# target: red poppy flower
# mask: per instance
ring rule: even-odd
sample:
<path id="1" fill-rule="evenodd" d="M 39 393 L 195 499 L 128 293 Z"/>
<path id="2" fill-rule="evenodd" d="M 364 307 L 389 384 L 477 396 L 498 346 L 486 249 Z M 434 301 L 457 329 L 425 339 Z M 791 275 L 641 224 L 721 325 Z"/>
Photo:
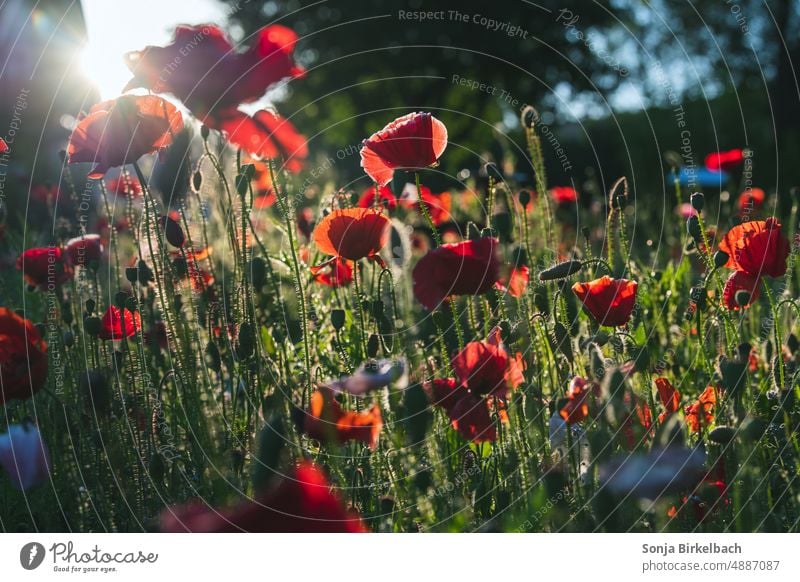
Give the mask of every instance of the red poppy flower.
<path id="1" fill-rule="evenodd" d="M 739 271 L 734 271 L 729 277 L 726 282 L 723 291 L 723 305 L 729 310 L 737 310 L 751 305 L 757 300 L 760 294 L 760 278 L 752 276 L 746 273 Z M 740 291 L 746 291 L 749 295 L 749 299 L 745 305 L 741 306 L 736 302 L 736 294 Z"/>
<path id="2" fill-rule="evenodd" d="M 473 394 L 480 396 L 491 394 L 502 398 L 506 397 L 508 391 L 517 387 L 523 380 L 521 372 L 515 360 L 500 346 L 491 342 L 468 342 L 465 347 L 452 358 L 452 365 L 455 373 L 461 384 Z"/>
<path id="3" fill-rule="evenodd" d="M 760 188 L 749 188 L 749 189 L 741 193 L 739 197 L 738 202 L 740 212 L 745 213 L 751 212 L 760 208 L 761 208 L 766 198 L 766 195 L 764 190 Z"/>
<path id="4" fill-rule="evenodd" d="M 500 282 L 496 283 L 496 288 L 500 291 L 504 293 L 506 292 L 513 297 L 519 298 L 525 294 L 530 278 L 530 271 L 528 267 L 523 265 L 523 266 L 512 268 L 509 274 L 506 284 Z"/>
<path id="5" fill-rule="evenodd" d="M 250 48 L 239 53 L 225 32 L 215 25 L 176 27 L 173 43 L 164 47 L 148 46 L 141 50 L 128 53 L 125 57 L 126 63 L 134 76 L 123 91 L 142 87 L 157 93 L 172 93 L 203 122 L 212 126 L 218 113 L 237 108 L 241 104 L 255 101 L 264 95 L 271 86 L 288 77 L 295 78 L 303 75 L 303 69 L 294 64 L 293 55 L 297 36 L 291 29 L 278 25 L 267 26 L 254 33 Z"/>
<path id="6" fill-rule="evenodd" d="M 5 141 L 1 138 L 0 139 L 0 154 L 7 152 L 10 149 Z"/>
<path id="7" fill-rule="evenodd" d="M 421 185 L 418 193 L 415 184 L 408 183 L 399 197 L 399 204 L 406 208 L 413 208 L 416 212 L 421 213 L 420 204 L 424 204 L 431 218 L 432 223 L 437 226 L 452 220 L 450 212 L 451 208 L 451 196 L 449 192 L 443 192 L 435 195 L 428 187 Z"/>
<path id="8" fill-rule="evenodd" d="M 25 251 L 17 258 L 16 268 L 22 271 L 25 281 L 30 285 L 45 290 L 52 286 L 60 285 L 71 279 L 74 271 L 68 262 L 64 252 L 60 247 L 51 246 L 51 247 L 32 248 Z"/>
<path id="9" fill-rule="evenodd" d="M 313 239 L 322 253 L 352 261 L 356 261 L 365 258 L 374 259 L 388 241 L 389 231 L 389 220 L 380 210 L 360 208 L 336 209 L 326 216 L 315 228 L 313 234 Z"/>
<path id="10" fill-rule="evenodd" d="M 771 217 L 764 221 L 752 221 L 743 223 L 732 228 L 724 237 L 719 246 L 720 250 L 728 254 L 729 259 L 725 266 L 748 274 L 754 277 L 765 275 L 772 277 L 780 277 L 786 273 L 786 261 L 789 254 L 789 243 L 781 231 L 781 225 L 776 219 Z"/>
<path id="11" fill-rule="evenodd" d="M 577 202 L 578 198 L 578 193 L 572 186 L 558 186 L 549 190 L 549 193 L 554 202 L 558 204 L 568 204 Z"/>
<path id="12" fill-rule="evenodd" d="M 711 424 L 714 420 L 714 411 L 716 404 L 716 394 L 713 386 L 708 386 L 696 402 L 686 407 L 684 411 L 686 421 L 691 431 L 695 433 L 700 432 L 703 427 Z"/>
<path id="13" fill-rule="evenodd" d="M 588 398 L 593 391 L 591 383 L 585 379 L 577 376 L 571 380 L 569 389 L 567 395 L 568 402 L 563 406 L 559 412 L 560 416 L 569 424 L 574 424 L 580 422 L 588 417 L 589 413 Z"/>
<path id="14" fill-rule="evenodd" d="M 279 159 L 282 165 L 278 169 L 284 169 L 291 172 L 300 172 L 309 153 L 306 139 L 289 121 L 270 111 L 261 110 L 251 116 L 235 109 L 219 113 L 217 128 L 227 133 L 230 142 L 240 147 L 253 157 L 264 159 Z"/>
<path id="15" fill-rule="evenodd" d="M 454 378 L 438 379 L 424 385 L 433 404 L 442 408 L 450 419 L 452 427 L 466 440 L 476 443 L 495 441 L 497 437 L 496 428 L 491 418 L 487 400 L 471 393 L 464 385 L 460 385 Z"/>
<path id="16" fill-rule="evenodd" d="M 10 400 L 17 399 L 23 400 L 29 398 L 44 386 L 48 371 L 47 346 L 34 324 L 5 307 L 0 307 L 0 404 L 4 404 Z"/>
<path id="17" fill-rule="evenodd" d="M 384 205 L 390 212 L 396 209 L 397 205 L 397 198 L 388 186 L 382 186 L 379 188 L 378 199 L 379 205 Z M 368 187 L 363 191 L 358 203 L 358 207 L 365 208 L 369 208 L 375 205 L 375 187 Z"/>
<path id="18" fill-rule="evenodd" d="M 69 260 L 73 265 L 85 265 L 93 261 L 99 261 L 102 257 L 104 249 L 100 235 L 96 234 L 90 234 L 68 240 L 65 246 L 66 253 Z"/>
<path id="19" fill-rule="evenodd" d="M 655 379 L 655 383 L 660 401 L 664 407 L 665 411 L 659 415 L 659 422 L 663 422 L 668 415 L 678 411 L 680 408 L 680 393 L 671 383 L 667 378 L 660 377 Z"/>
<path id="20" fill-rule="evenodd" d="M 733 149 L 722 152 L 714 152 L 707 155 L 705 159 L 705 165 L 707 169 L 713 172 L 730 171 L 735 169 L 742 164 L 744 157 L 744 153 L 742 149 Z"/>
<path id="21" fill-rule="evenodd" d="M 100 179 L 109 168 L 134 162 L 144 155 L 166 147 L 172 142 L 173 136 L 184 128 L 180 112 L 171 104 L 161 98 L 151 95 L 142 96 L 124 95 L 116 99 L 103 102 L 94 106 L 87 117 L 80 121 L 70 137 L 68 153 L 70 163 L 95 163 L 94 167 L 88 178 Z"/>
<path id="22" fill-rule="evenodd" d="M 492 237 L 484 237 L 479 239 L 443 245 L 428 252 L 416 265 L 412 274 L 414 295 L 427 309 L 433 310 L 447 297 L 453 295 L 478 295 L 484 293 L 493 287 L 498 280 L 500 263 L 497 253 L 499 241 Z"/>
<path id="23" fill-rule="evenodd" d="M 613 327 L 625 325 L 629 320 L 635 304 L 637 288 L 637 282 L 624 279 L 613 279 L 608 276 L 604 276 L 590 282 L 579 282 L 574 284 L 572 289 L 575 294 L 583 303 L 584 307 L 600 325 Z"/>
<path id="24" fill-rule="evenodd" d="M 364 141 L 361 151 L 361 166 L 374 182 L 384 186 L 392 179 L 395 169 L 423 169 L 435 164 L 447 146 L 447 130 L 444 124 L 429 113 L 412 113 L 396 119 Z"/>
<path id="25" fill-rule="evenodd" d="M 101 330 L 98 337 L 104 340 L 119 340 L 133 336 L 141 329 L 141 317 L 138 311 L 132 313 L 126 308 L 122 310 L 122 318 L 120 315 L 120 309 L 115 306 L 109 306 L 101 321 Z"/>
<path id="26" fill-rule="evenodd" d="M 380 408 L 376 403 L 370 410 L 363 412 L 344 411 L 334 397 L 334 393 L 328 388 L 324 387 L 317 390 L 312 394 L 310 406 L 303 419 L 303 431 L 310 437 L 323 442 L 334 442 L 343 443 L 353 440 L 363 443 L 373 449 L 377 447 L 379 437 L 383 424 Z"/>
<path id="27" fill-rule="evenodd" d="M 315 282 L 331 287 L 339 287 L 349 285 L 353 280 L 353 268 L 347 261 L 337 257 L 334 262 L 329 262 L 323 265 L 310 267 Z"/>
<path id="28" fill-rule="evenodd" d="M 106 188 L 109 193 L 125 198 L 135 198 L 141 196 L 143 191 L 140 182 L 135 178 L 127 174 L 122 174 L 118 176 L 107 180 Z"/>
<path id="29" fill-rule="evenodd" d="M 310 463 L 303 463 L 280 483 L 252 500 L 243 501 L 232 508 L 221 510 L 210 507 L 203 501 L 197 500 L 181 506 L 167 508 L 161 513 L 160 528 L 162 532 L 179 533 L 189 532 L 200 533 L 222 533 L 241 532 L 264 533 L 356 533 L 367 532 L 366 527 L 358 515 L 346 510 L 336 495 L 331 492 L 331 487 L 323 472 Z"/>

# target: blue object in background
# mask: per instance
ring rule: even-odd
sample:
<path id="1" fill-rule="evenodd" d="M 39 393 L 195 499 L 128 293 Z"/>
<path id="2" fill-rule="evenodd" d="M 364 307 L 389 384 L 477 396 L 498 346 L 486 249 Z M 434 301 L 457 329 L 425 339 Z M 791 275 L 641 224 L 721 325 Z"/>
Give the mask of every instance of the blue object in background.
<path id="1" fill-rule="evenodd" d="M 722 172 L 713 172 L 704 168 L 693 168 L 689 170 L 686 168 L 681 168 L 678 174 L 679 181 L 682 186 L 689 186 L 691 181 L 696 186 L 706 188 L 715 188 L 721 190 L 726 186 L 730 178 L 729 174 Z M 675 174 L 671 170 L 667 175 L 667 179 L 670 183 L 675 181 Z"/>

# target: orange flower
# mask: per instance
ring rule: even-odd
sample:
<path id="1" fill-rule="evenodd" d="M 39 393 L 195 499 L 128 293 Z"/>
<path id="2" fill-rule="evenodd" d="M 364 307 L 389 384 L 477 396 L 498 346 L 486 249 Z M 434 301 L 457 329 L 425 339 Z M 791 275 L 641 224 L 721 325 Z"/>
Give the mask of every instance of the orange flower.
<path id="1" fill-rule="evenodd" d="M 377 254 L 385 245 L 388 241 L 389 231 L 388 232 L 389 221 L 385 215 L 378 210 L 366 208 L 336 209 L 325 217 L 315 228 L 313 234 L 313 239 L 322 253 L 352 261 L 356 261 L 364 258 L 373 259 L 377 258 Z"/>
<path id="2" fill-rule="evenodd" d="M 363 142 L 364 146 L 361 151 L 361 166 L 374 182 L 382 186 L 391 181 L 395 169 L 422 169 L 435 164 L 447 146 L 447 130 L 444 124 L 429 113 L 411 113 L 395 120 Z"/>
<path id="3" fill-rule="evenodd" d="M 716 394 L 713 386 L 708 386 L 696 402 L 686 407 L 684 412 L 687 424 L 689 425 L 691 432 L 700 432 L 703 426 L 710 425 L 714 419 L 714 411 L 716 404 Z"/>
<path id="4" fill-rule="evenodd" d="M 507 293 L 513 297 L 518 298 L 524 295 L 528 285 L 530 277 L 530 271 L 528 267 L 523 265 L 518 267 L 512 268 L 508 276 L 507 286 L 498 281 L 495 285 L 500 292 Z"/>
<path id="5" fill-rule="evenodd" d="M 114 100 L 105 101 L 94 106 L 87 117 L 81 120 L 71 135 L 68 148 L 69 163 L 95 163 L 88 178 L 101 179 L 109 168 L 123 165 L 137 161 L 140 157 L 166 147 L 172 142 L 173 136 L 184 128 L 180 112 L 171 104 L 161 98 L 151 95 L 141 96 L 125 95 Z"/>
<path id="6" fill-rule="evenodd" d="M 0 307 L 0 405 L 12 399 L 28 399 L 44 385 L 48 370 L 47 345 L 32 322 L 18 315 L 8 308 Z"/>
<path id="7" fill-rule="evenodd" d="M 361 412 L 343 411 L 340 404 L 335 400 L 333 391 L 324 387 L 317 390 L 312 394 L 310 408 L 305 414 L 302 425 L 305 433 L 312 438 L 324 442 L 336 442 L 343 443 L 353 440 L 364 443 L 374 450 L 377 446 L 379 435 L 383 425 L 380 407 L 375 403 L 369 411 Z"/>
<path id="8" fill-rule="evenodd" d="M 680 393 L 671 383 L 667 378 L 660 377 L 655 379 L 655 383 L 659 397 L 666 411 L 659 415 L 659 422 L 663 422 L 666 417 L 670 414 L 678 411 L 680 407 Z"/>
<path id="9" fill-rule="evenodd" d="M 590 383 L 585 379 L 577 376 L 572 379 L 567 395 L 568 402 L 559 412 L 560 416 L 569 424 L 575 424 L 587 418 L 589 414 L 588 397 L 592 392 Z"/>
<path id="10" fill-rule="evenodd" d="M 779 277 L 785 274 L 787 258 L 789 254 L 789 242 L 782 233 L 780 223 L 774 218 L 769 218 L 764 221 L 752 221 L 743 223 L 731 229 L 724 237 L 720 243 L 719 248 L 728 255 L 729 259 L 725 266 L 748 274 L 753 277 L 759 277 L 765 275 L 772 277 Z"/>
<path id="11" fill-rule="evenodd" d="M 635 304 L 637 288 L 637 282 L 624 279 L 613 279 L 608 276 L 604 276 L 591 282 L 579 282 L 574 284 L 572 289 L 575 294 L 583 303 L 584 307 L 600 325 L 613 327 L 625 325 L 629 320 Z"/>

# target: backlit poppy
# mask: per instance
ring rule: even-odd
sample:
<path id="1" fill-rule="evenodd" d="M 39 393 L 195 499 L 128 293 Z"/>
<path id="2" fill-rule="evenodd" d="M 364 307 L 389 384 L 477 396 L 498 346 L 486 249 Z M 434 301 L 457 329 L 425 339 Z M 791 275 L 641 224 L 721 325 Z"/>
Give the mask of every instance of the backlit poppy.
<path id="1" fill-rule="evenodd" d="M 685 419 L 692 433 L 700 432 L 702 428 L 711 424 L 714 420 L 714 412 L 716 404 L 716 393 L 713 386 L 708 386 L 700 396 L 697 401 L 687 406 L 684 411 Z"/>
<path id="2" fill-rule="evenodd" d="M 744 157 L 744 153 L 742 149 L 734 149 L 722 152 L 714 152 L 707 155 L 705 159 L 705 165 L 708 170 L 715 172 L 726 171 L 730 171 L 735 169 L 742 164 Z"/>
<path id="3" fill-rule="evenodd" d="M 772 277 L 779 277 L 785 274 L 787 265 L 786 261 L 789 254 L 789 241 L 782 235 L 780 222 L 771 217 L 764 221 L 752 221 L 743 223 L 732 228 L 724 237 L 719 246 L 729 257 L 725 266 L 748 274 L 754 277 L 765 275 Z"/>
<path id="4" fill-rule="evenodd" d="M 512 268 L 508 276 L 506 284 L 500 282 L 496 283 L 496 288 L 503 293 L 507 293 L 513 297 L 521 297 L 525 294 L 530 278 L 530 271 L 528 267 L 523 265 L 518 267 Z"/>
<path id="5" fill-rule="evenodd" d="M 99 261 L 102 257 L 104 249 L 100 235 L 96 234 L 88 234 L 68 240 L 65 246 L 65 251 L 70 262 L 74 265 L 86 265 L 92 262 Z"/>
<path id="6" fill-rule="evenodd" d="M 120 309 L 115 306 L 109 306 L 101 321 L 101 330 L 98 337 L 105 340 L 118 340 L 130 337 L 136 334 L 141 328 L 141 317 L 138 311 L 132 312 L 125 308 L 122 311 L 122 318 L 120 315 Z"/>
<path id="7" fill-rule="evenodd" d="M 47 481 L 50 475 L 50 460 L 48 450 L 37 427 L 29 422 L 19 425 L 9 425 L 6 433 L 0 434 L 0 465 L 5 471 L 14 487 L 19 490 L 26 490 Z"/>
<path id="8" fill-rule="evenodd" d="M 729 276 L 724 286 L 722 300 L 725 307 L 729 310 L 737 310 L 751 305 L 757 300 L 760 294 L 760 278 L 752 276 L 742 271 L 734 271 Z M 737 294 L 740 290 L 746 292 L 747 302 L 743 305 L 739 305 L 737 298 Z M 740 293 L 739 298 L 743 297 Z"/>
<path id="9" fill-rule="evenodd" d="M 17 258 L 16 268 L 22 271 L 24 280 L 31 286 L 46 290 L 52 286 L 60 285 L 71 279 L 73 275 L 73 270 L 62 248 L 53 246 L 28 249 Z"/>
<path id="10" fill-rule="evenodd" d="M 310 437 L 323 442 L 334 442 L 343 443 L 353 440 L 363 443 L 373 449 L 377 447 L 379 437 L 383 424 L 380 408 L 376 403 L 369 410 L 362 412 L 344 411 L 339 403 L 335 400 L 333 391 L 326 387 L 321 387 L 312 394 L 309 410 L 305 412 L 302 424 L 303 431 Z"/>
<path id="11" fill-rule="evenodd" d="M 331 287 L 340 287 L 348 285 L 353 281 L 353 268 L 347 261 L 337 257 L 333 262 L 326 262 L 325 264 L 311 267 L 311 271 L 315 282 Z"/>
<path id="12" fill-rule="evenodd" d="M 581 377 L 576 376 L 571 380 L 567 396 L 567 402 L 559 411 L 560 416 L 569 424 L 574 424 L 580 422 L 588 417 L 589 413 L 588 398 L 593 392 L 591 383 L 587 380 Z"/>
<path id="13" fill-rule="evenodd" d="M 516 360 L 510 357 L 504 348 L 494 343 L 486 341 L 482 342 L 474 341 L 466 344 L 464 348 L 452 358 L 452 366 L 458 380 L 473 394 L 482 396 L 491 394 L 505 399 L 509 390 L 517 387 L 523 380 L 522 375 Z"/>
<path id="14" fill-rule="evenodd" d="M 475 240 L 446 244 L 431 250 L 418 262 L 412 273 L 414 294 L 418 301 L 429 310 L 434 310 L 445 298 L 455 295 L 478 295 L 484 293 L 493 287 L 499 278 L 500 261 L 497 252 L 499 241 L 492 237 L 484 237 Z"/>
<path id="15" fill-rule="evenodd" d="M 252 499 L 248 499 L 231 508 L 221 510 L 210 507 L 203 501 L 197 500 L 181 506 L 167 508 L 161 513 L 160 528 L 162 532 L 181 533 L 185 532 L 204 533 L 252 532 L 265 533 L 358 533 L 366 531 L 366 527 L 358 515 L 346 510 L 336 495 L 331 492 L 331 486 L 322 471 L 310 463 L 304 462 L 272 488 Z"/>
<path id="16" fill-rule="evenodd" d="M 154 95 L 137 96 L 133 95 L 124 95 L 116 99 L 103 102 L 94 106 L 88 115 L 79 122 L 69 139 L 68 154 L 70 163 L 95 163 L 94 167 L 88 178 L 101 179 L 109 168 L 123 165 L 137 161 L 143 155 L 151 153 L 170 145 L 174 136 L 184 128 L 180 112 L 170 103 Z"/>
<path id="17" fill-rule="evenodd" d="M 44 386 L 48 370 L 47 345 L 33 323 L 4 307 L 0 307 L 0 405 L 15 399 L 24 400 L 29 398 Z"/>
<path id="18" fill-rule="evenodd" d="M 764 190 L 760 188 L 749 188 L 740 194 L 738 201 L 739 209 L 741 213 L 747 213 L 761 208 L 766 198 L 766 195 Z"/>
<path id="19" fill-rule="evenodd" d="M 126 63 L 134 76 L 125 87 L 124 91 L 136 88 L 145 88 L 157 93 L 170 93 L 182 101 L 193 114 L 209 126 L 216 127 L 215 122 L 221 113 L 237 108 L 240 104 L 253 102 L 262 97 L 271 86 L 286 78 L 294 78 L 303 75 L 303 69 L 295 64 L 293 57 L 297 36 L 291 29 L 278 25 L 267 26 L 254 33 L 249 48 L 242 52 L 238 52 L 226 33 L 217 26 L 207 24 L 198 26 L 180 26 L 176 28 L 172 44 L 165 46 L 148 46 L 141 50 L 128 53 L 125 57 Z"/>
<path id="20" fill-rule="evenodd" d="M 124 173 L 116 177 L 107 180 L 106 188 L 109 193 L 124 198 L 135 198 L 141 196 L 143 191 L 139 180 L 128 174 Z"/>
<path id="21" fill-rule="evenodd" d="M 352 261 L 356 261 L 365 258 L 374 259 L 388 241 L 389 231 L 389 219 L 379 210 L 364 208 L 335 209 L 314 228 L 313 239 L 319 249 L 322 253 Z"/>
<path id="22" fill-rule="evenodd" d="M 460 385 L 455 378 L 436 379 L 424 386 L 433 405 L 441 407 L 450 419 L 452 427 L 459 432 L 464 439 L 475 443 L 490 442 L 497 439 L 496 428 L 491 418 L 487 400 L 470 392 L 464 385 Z"/>
<path id="23" fill-rule="evenodd" d="M 444 124 L 429 113 L 411 113 L 396 119 L 364 141 L 361 151 L 361 166 L 372 179 L 381 186 L 386 184 L 392 179 L 395 169 L 422 169 L 434 165 L 447 147 L 447 130 Z"/>
<path id="24" fill-rule="evenodd" d="M 655 383 L 659 398 L 664 408 L 664 412 L 659 415 L 659 422 L 663 422 L 669 414 L 676 412 L 680 409 L 680 393 L 667 378 L 660 377 L 655 379 Z"/>
<path id="25" fill-rule="evenodd" d="M 613 279 L 608 276 L 604 276 L 590 282 L 578 282 L 573 285 L 572 290 L 581 301 L 588 312 L 600 325 L 615 327 L 627 324 L 630 318 L 635 304 L 637 288 L 637 282 L 624 279 Z"/>
<path id="26" fill-rule="evenodd" d="M 572 186 L 558 186 L 549 190 L 549 193 L 554 202 L 558 204 L 568 204 L 577 202 L 578 198 L 578 193 Z"/>
<path id="27" fill-rule="evenodd" d="M 217 128 L 227 133 L 230 142 L 240 147 L 251 156 L 262 159 L 276 159 L 281 161 L 278 169 L 293 172 L 300 172 L 308 155 L 308 148 L 306 138 L 298 132 L 291 122 L 270 111 L 260 110 L 251 116 L 237 110 L 219 113 Z"/>
<path id="28" fill-rule="evenodd" d="M 364 190 L 361 195 L 358 202 L 358 206 L 362 208 L 368 208 L 373 206 L 382 205 L 386 207 L 391 213 L 397 206 L 397 198 L 388 186 L 380 186 L 378 193 L 378 201 L 376 205 L 376 192 L 375 187 L 369 187 Z"/>

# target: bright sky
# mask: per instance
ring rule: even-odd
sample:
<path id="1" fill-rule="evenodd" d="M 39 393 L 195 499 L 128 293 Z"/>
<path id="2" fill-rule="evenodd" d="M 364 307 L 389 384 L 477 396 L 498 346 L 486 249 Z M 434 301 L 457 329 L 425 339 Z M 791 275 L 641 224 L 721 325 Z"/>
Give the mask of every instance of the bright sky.
<path id="1" fill-rule="evenodd" d="M 82 60 L 88 77 L 98 86 L 102 99 L 117 97 L 131 76 L 122 59 L 124 53 L 142 48 L 146 45 L 162 45 L 169 42 L 176 24 L 226 23 L 225 5 L 215 0 L 82 0 L 83 10 L 87 28 L 88 43 Z"/>

